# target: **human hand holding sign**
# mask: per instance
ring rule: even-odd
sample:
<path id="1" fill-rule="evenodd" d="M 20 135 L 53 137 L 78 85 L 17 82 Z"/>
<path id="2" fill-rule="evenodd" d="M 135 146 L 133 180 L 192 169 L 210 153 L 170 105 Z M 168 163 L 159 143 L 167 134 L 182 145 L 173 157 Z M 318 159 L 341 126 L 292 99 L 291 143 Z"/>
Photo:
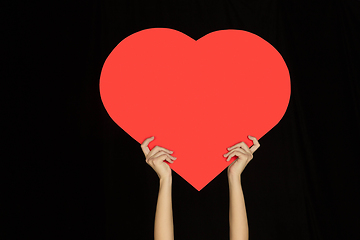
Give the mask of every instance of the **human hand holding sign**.
<path id="1" fill-rule="evenodd" d="M 154 136 L 144 140 L 144 142 L 140 145 L 146 158 L 146 163 L 152 167 L 155 171 L 160 179 L 164 178 L 171 177 L 171 168 L 163 161 L 167 161 L 172 164 L 177 158 L 172 156 L 173 151 L 167 149 L 159 146 L 155 146 L 151 151 L 148 146 L 150 142 L 154 140 Z M 249 135 L 248 137 L 253 141 L 254 145 L 250 148 L 243 142 L 236 144 L 231 147 L 227 148 L 229 152 L 223 155 L 228 161 L 235 156 L 239 157 L 235 160 L 228 166 L 227 171 L 229 176 L 240 176 L 243 171 L 247 165 L 253 158 L 253 153 L 261 146 L 256 138 Z"/>
<path id="2" fill-rule="evenodd" d="M 150 150 L 148 146 L 150 142 L 154 140 L 154 136 L 144 140 L 144 141 L 141 145 L 142 150 L 146 158 L 146 163 L 152 167 L 159 177 L 160 183 L 158 196 L 155 216 L 154 233 L 154 240 L 174 240 L 172 205 L 171 197 L 172 177 L 172 171 L 168 164 L 164 161 L 171 163 L 177 158 L 170 155 L 174 152 L 160 146 L 156 146 Z"/>
<path id="3" fill-rule="evenodd" d="M 241 142 L 227 149 L 230 151 L 222 156 L 227 157 L 226 161 L 230 161 L 231 157 L 237 156 L 238 158 L 228 166 L 227 170 L 228 174 L 229 177 L 236 176 L 240 176 L 244 169 L 247 165 L 253 158 L 253 153 L 261 146 L 256 138 L 249 135 L 248 137 L 253 141 L 254 145 L 250 148 L 243 142 Z"/>
<path id="4" fill-rule="evenodd" d="M 229 161 L 232 157 L 237 156 L 238 158 L 228 166 L 227 170 L 228 174 L 229 192 L 229 216 L 230 236 L 230 240 L 236 240 L 234 239 L 242 240 L 246 240 L 249 238 L 247 217 L 245 203 L 242 189 L 240 176 L 243 171 L 247 165 L 253 158 L 253 154 L 260 146 L 258 141 L 255 137 L 249 136 L 247 137 L 252 140 L 254 144 L 250 148 L 243 142 L 238 143 L 233 146 L 228 148 L 229 152 L 223 155 Z"/>
<path id="5" fill-rule="evenodd" d="M 149 138 L 145 139 L 141 146 L 146 158 L 146 163 L 150 165 L 155 171 L 159 177 L 160 181 L 159 191 L 155 216 L 154 235 L 155 240 L 174 240 L 172 205 L 171 191 L 172 183 L 171 169 L 166 162 L 173 163 L 176 158 L 170 155 L 174 152 L 159 146 L 155 146 L 151 151 L 148 146 L 150 142 L 154 140 L 154 136 Z M 248 226 L 244 198 L 241 185 L 240 176 L 246 166 L 253 158 L 253 153 L 261 146 L 256 138 L 249 135 L 248 137 L 255 143 L 250 148 L 243 142 L 238 143 L 228 148 L 229 153 L 222 155 L 227 158 L 226 161 L 230 161 L 231 158 L 237 156 L 238 158 L 229 165 L 227 169 L 229 184 L 229 214 L 230 236 L 230 240 L 237 239 L 248 239 Z"/>
<path id="6" fill-rule="evenodd" d="M 170 155 L 174 152 L 159 146 L 155 146 L 150 152 L 150 150 L 148 146 L 149 143 L 154 140 L 154 135 L 153 137 L 147 138 L 141 145 L 141 147 L 146 158 L 146 163 L 152 167 L 154 169 L 158 176 L 161 181 L 161 179 L 170 178 L 171 176 L 171 169 L 168 164 L 165 163 L 164 160 L 168 161 L 169 163 L 173 163 L 177 158 Z"/>

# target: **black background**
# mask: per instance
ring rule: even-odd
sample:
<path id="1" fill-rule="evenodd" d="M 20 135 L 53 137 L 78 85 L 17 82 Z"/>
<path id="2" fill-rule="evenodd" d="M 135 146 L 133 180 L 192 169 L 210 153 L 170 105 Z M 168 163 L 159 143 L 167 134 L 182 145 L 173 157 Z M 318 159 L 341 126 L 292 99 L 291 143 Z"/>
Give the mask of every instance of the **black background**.
<path id="1" fill-rule="evenodd" d="M 255 33 L 270 43 L 281 53 L 289 68 L 292 86 L 289 107 L 281 122 L 260 140 L 261 146 L 242 175 L 242 181 L 249 222 L 250 239 L 360 239 L 359 226 L 359 177 L 360 91 L 360 2 L 356 0 L 330 1 L 288 1 L 230 0 L 134 1 L 84 1 L 38 2 L 22 1 L 3 3 L 2 55 L 6 61 L 2 74 L 3 118 L 7 120 L 2 127 L 5 154 L 2 158 L 5 188 L 2 195 L 4 218 L 7 223 L 1 230 L 4 239 L 152 239 L 156 203 L 158 191 L 158 176 L 147 164 L 139 144 L 113 122 L 102 105 L 98 85 L 102 66 L 107 56 L 120 41 L 131 34 L 147 28 L 160 27 L 172 28 L 197 39 L 213 31 L 225 29 L 239 29 Z M 175 239 L 229 239 L 228 218 L 229 203 L 226 171 L 225 170 L 199 192 L 173 171 L 173 206 Z M 145 116 L 138 124 L 147 124 Z M 166 110 L 154 109 L 159 113 Z"/>

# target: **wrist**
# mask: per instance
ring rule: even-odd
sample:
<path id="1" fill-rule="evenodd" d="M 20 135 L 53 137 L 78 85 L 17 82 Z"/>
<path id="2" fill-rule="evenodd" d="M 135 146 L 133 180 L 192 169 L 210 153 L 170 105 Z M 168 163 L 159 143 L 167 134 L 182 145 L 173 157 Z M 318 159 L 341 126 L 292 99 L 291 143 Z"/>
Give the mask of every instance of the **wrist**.
<path id="1" fill-rule="evenodd" d="M 163 184 L 170 183 L 171 185 L 172 181 L 172 176 L 168 176 L 166 177 L 161 177 L 159 180 L 160 184 L 162 184 L 165 183 Z"/>
<path id="2" fill-rule="evenodd" d="M 235 173 L 228 173 L 228 175 L 227 175 L 229 179 L 240 179 L 241 177 L 241 173 L 233 174 Z"/>
<path id="3" fill-rule="evenodd" d="M 239 174 L 228 174 L 228 178 L 229 184 L 232 183 L 241 183 L 241 175 Z"/>

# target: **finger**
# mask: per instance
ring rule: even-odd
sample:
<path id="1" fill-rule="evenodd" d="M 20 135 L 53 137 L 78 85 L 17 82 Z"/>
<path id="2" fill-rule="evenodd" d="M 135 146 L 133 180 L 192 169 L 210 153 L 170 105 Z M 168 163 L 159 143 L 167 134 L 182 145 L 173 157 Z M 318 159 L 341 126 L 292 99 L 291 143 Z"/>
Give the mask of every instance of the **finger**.
<path id="1" fill-rule="evenodd" d="M 227 156 L 235 151 L 239 151 L 243 153 L 244 154 L 246 154 L 246 151 L 243 149 L 239 147 L 239 148 L 234 149 L 223 155 L 224 157 L 228 157 Z"/>
<path id="2" fill-rule="evenodd" d="M 245 150 L 250 148 L 245 144 L 247 143 L 241 142 L 240 142 L 231 147 L 227 148 L 229 151 L 234 149 L 238 147 L 240 147 L 244 149 Z"/>
<path id="3" fill-rule="evenodd" d="M 157 156 L 154 155 L 153 157 L 157 157 L 158 156 L 162 154 L 160 153 L 162 153 L 168 156 L 170 159 L 175 160 L 178 158 L 176 157 L 175 157 L 165 152 L 161 151 L 160 150 L 157 154 Z"/>
<path id="4" fill-rule="evenodd" d="M 253 154 L 260 146 L 260 145 L 257 139 L 256 138 L 249 135 L 248 138 L 252 140 L 254 144 L 253 145 L 250 149 L 250 150 Z"/>
<path id="5" fill-rule="evenodd" d="M 237 156 L 240 158 L 241 155 L 245 155 L 245 154 L 237 150 L 236 150 L 228 156 L 226 161 L 229 161 L 232 157 Z"/>
<path id="6" fill-rule="evenodd" d="M 241 142 L 240 144 L 239 142 L 239 146 L 246 151 L 246 152 L 251 153 L 251 152 L 249 148 L 245 142 Z"/>
<path id="7" fill-rule="evenodd" d="M 174 160 L 172 158 L 171 160 L 169 156 L 167 156 L 165 160 L 170 163 L 174 163 Z"/>
<path id="8" fill-rule="evenodd" d="M 241 143 L 236 144 L 233 146 L 228 148 L 229 151 L 234 149 L 238 147 L 240 147 L 246 151 L 250 152 L 249 148 L 248 147 L 244 142 L 239 142 Z"/>
<path id="9" fill-rule="evenodd" d="M 163 151 L 160 151 L 156 153 L 150 157 L 148 157 L 149 160 L 152 159 L 152 161 L 157 161 L 156 159 L 160 156 L 165 155 L 171 159 L 172 160 L 176 160 L 177 158 L 172 156 L 169 154 Z"/>
<path id="10" fill-rule="evenodd" d="M 240 143 L 238 143 L 234 145 L 226 149 L 229 151 L 230 151 L 238 147 Z"/>
<path id="11" fill-rule="evenodd" d="M 172 151 L 171 151 L 165 148 L 158 146 L 156 146 L 148 153 L 148 157 L 150 157 L 157 153 L 157 152 L 162 151 L 167 152 L 165 153 L 171 154 L 174 152 Z"/>
<path id="12" fill-rule="evenodd" d="M 143 151 L 145 156 L 147 156 L 150 151 L 149 147 L 148 149 L 148 144 L 152 141 L 154 140 L 154 136 L 151 137 L 146 139 L 145 139 L 143 143 L 142 142 L 141 147 Z"/>
<path id="13" fill-rule="evenodd" d="M 176 158 L 172 156 L 164 152 L 158 152 L 157 154 L 150 158 L 156 163 L 159 163 L 164 161 L 165 160 L 171 163 L 175 160 Z M 174 158 L 175 158 L 174 160 L 173 158 Z"/>

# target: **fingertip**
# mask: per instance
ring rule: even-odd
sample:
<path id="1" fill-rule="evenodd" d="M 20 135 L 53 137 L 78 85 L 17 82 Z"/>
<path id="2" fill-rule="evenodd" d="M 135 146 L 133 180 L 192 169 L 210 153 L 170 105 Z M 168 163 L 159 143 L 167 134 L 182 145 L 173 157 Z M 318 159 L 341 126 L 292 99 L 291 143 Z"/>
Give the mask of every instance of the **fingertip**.
<path id="1" fill-rule="evenodd" d="M 257 138 L 253 136 L 250 136 L 248 137 L 252 140 L 257 140 Z"/>

